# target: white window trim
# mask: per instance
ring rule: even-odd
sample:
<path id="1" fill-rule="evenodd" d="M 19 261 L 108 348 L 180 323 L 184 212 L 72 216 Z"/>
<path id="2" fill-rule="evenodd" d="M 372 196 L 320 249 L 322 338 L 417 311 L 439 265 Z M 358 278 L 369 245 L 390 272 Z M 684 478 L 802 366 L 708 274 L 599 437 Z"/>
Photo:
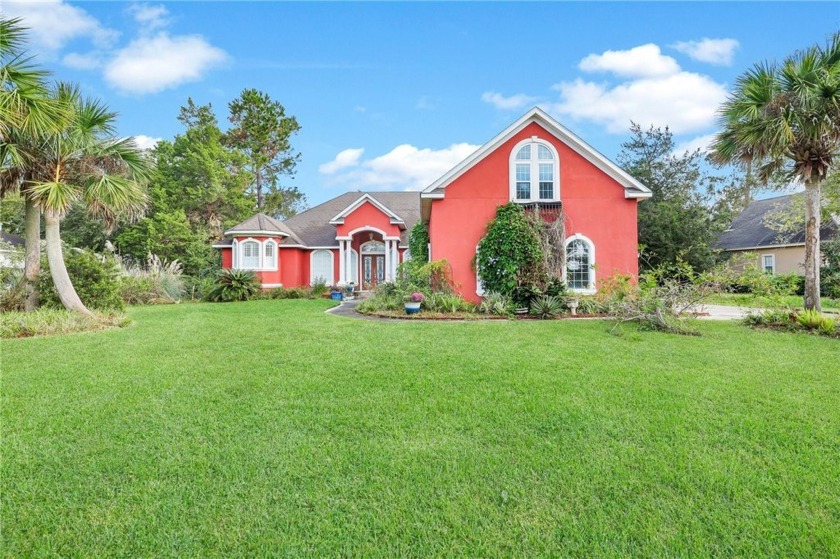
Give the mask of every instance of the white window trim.
<path id="1" fill-rule="evenodd" d="M 577 289 L 569 288 L 570 291 L 582 294 L 594 294 L 596 291 L 596 266 L 595 245 L 589 238 L 579 233 L 577 233 L 566 239 L 564 246 L 566 253 L 566 261 L 563 265 L 563 280 L 568 286 L 566 264 L 568 260 L 568 246 L 574 241 L 579 240 L 585 242 L 589 247 L 590 270 L 589 279 L 589 286 L 584 289 Z"/>
<path id="2" fill-rule="evenodd" d="M 360 261 L 358 252 L 352 248 L 350 250 L 351 255 L 350 259 L 351 265 L 351 269 L 348 275 L 348 282 L 352 282 L 356 285 L 359 285 L 359 263 Z M 353 265 L 353 260 L 355 256 L 355 265 Z"/>
<path id="3" fill-rule="evenodd" d="M 310 285 L 314 285 L 315 281 L 314 273 L 314 258 L 316 254 L 325 252 L 330 254 L 330 277 L 326 278 L 326 285 L 332 285 L 335 281 L 335 256 L 332 250 L 321 249 L 315 250 L 310 253 Z"/>
<path id="4" fill-rule="evenodd" d="M 234 239 L 232 247 L 232 269 L 255 271 L 277 271 L 279 268 L 279 244 L 273 239 L 268 239 L 261 241 L 251 237 L 243 239 Z M 258 246 L 258 265 L 255 267 L 245 267 L 241 265 L 244 257 L 242 253 L 246 242 L 255 242 Z M 274 245 L 274 266 L 266 266 L 265 247 L 269 243 Z"/>
<path id="5" fill-rule="evenodd" d="M 536 136 L 533 136 L 516 144 L 509 155 L 509 198 L 512 202 L 525 204 L 539 202 L 560 202 L 560 194 L 559 155 L 551 143 Z M 517 199 L 516 194 L 516 163 L 525 164 L 525 160 L 516 161 L 516 156 L 520 149 L 528 144 L 533 144 L 531 159 L 526 162 L 530 165 L 530 199 Z M 538 160 L 539 144 L 545 147 L 553 154 L 553 197 L 549 199 L 540 199 L 539 194 L 539 164 L 548 162 Z"/>
<path id="6" fill-rule="evenodd" d="M 770 272 L 772 275 L 776 275 L 776 269 L 775 254 L 762 254 L 760 262 L 761 270 L 766 272 L 765 261 L 766 256 L 771 258 L 771 266 L 772 268 Z"/>
<path id="7" fill-rule="evenodd" d="M 475 253 L 476 259 L 475 273 L 476 285 L 476 295 L 483 297 L 485 294 L 483 283 L 479 275 L 478 260 L 479 245 L 476 245 Z"/>

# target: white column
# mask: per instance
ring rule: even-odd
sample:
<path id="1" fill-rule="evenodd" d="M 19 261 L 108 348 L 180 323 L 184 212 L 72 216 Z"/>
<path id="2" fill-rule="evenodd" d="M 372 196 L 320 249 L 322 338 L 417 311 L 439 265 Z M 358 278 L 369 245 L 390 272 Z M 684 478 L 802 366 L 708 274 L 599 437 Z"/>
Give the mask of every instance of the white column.
<path id="1" fill-rule="evenodd" d="M 345 252 L 346 261 L 345 265 L 346 275 L 346 280 L 349 284 L 349 282 L 353 281 L 352 253 L 352 252 L 352 240 L 346 242 L 347 244 Z"/>
<path id="2" fill-rule="evenodd" d="M 396 240 L 392 242 L 392 248 L 393 252 L 392 257 L 392 276 L 396 281 L 397 275 L 397 271 L 399 264 L 399 254 L 398 245 L 400 241 Z"/>
<path id="3" fill-rule="evenodd" d="M 385 256 L 384 254 L 385 262 L 385 281 L 387 282 L 392 281 L 391 272 L 391 259 L 390 240 L 385 240 Z"/>
<path id="4" fill-rule="evenodd" d="M 339 276 L 338 285 L 344 285 L 346 282 L 345 259 L 345 241 L 339 239 Z"/>

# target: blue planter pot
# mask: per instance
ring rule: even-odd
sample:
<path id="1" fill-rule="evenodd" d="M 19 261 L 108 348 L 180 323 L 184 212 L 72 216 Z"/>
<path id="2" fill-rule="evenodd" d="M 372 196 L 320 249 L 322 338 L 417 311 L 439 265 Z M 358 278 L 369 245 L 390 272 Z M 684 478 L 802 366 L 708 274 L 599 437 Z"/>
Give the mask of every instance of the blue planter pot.
<path id="1" fill-rule="evenodd" d="M 406 314 L 414 314 L 420 312 L 421 302 L 405 302 L 404 307 Z"/>
<path id="2" fill-rule="evenodd" d="M 336 300 L 342 300 L 343 298 L 343 294 L 340 292 L 332 292 L 331 295 L 331 299 Z"/>

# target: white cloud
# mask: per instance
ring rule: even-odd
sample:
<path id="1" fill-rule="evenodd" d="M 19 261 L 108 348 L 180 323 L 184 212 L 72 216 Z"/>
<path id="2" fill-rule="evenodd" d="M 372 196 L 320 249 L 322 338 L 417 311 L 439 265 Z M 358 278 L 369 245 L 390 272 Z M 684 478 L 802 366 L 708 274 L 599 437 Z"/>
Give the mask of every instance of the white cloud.
<path id="1" fill-rule="evenodd" d="M 154 149 L 158 142 L 162 141 L 162 138 L 152 137 L 144 135 L 138 135 L 134 137 L 134 141 L 138 148 L 146 150 Z"/>
<path id="2" fill-rule="evenodd" d="M 626 50 L 608 50 L 601 54 L 591 54 L 580 61 L 579 68 L 584 72 L 606 72 L 625 77 L 656 77 L 673 75 L 680 71 L 680 67 L 674 58 L 662 54 L 659 46 L 652 44 L 646 44 Z"/>
<path id="3" fill-rule="evenodd" d="M 48 0 L 35 2 L 3 2 L 3 15 L 10 18 L 22 18 L 24 26 L 28 28 L 28 34 L 34 50 L 41 49 L 50 53 L 57 51 L 73 40 L 81 38 L 89 38 L 96 46 L 108 47 L 120 36 L 117 31 L 102 26 L 100 22 L 81 8 L 66 3 L 61 0 Z"/>
<path id="4" fill-rule="evenodd" d="M 92 70 L 98 68 L 102 65 L 102 53 L 95 51 L 83 54 L 74 52 L 69 53 L 63 57 L 62 62 L 65 66 L 76 69 L 85 70 Z"/>
<path id="5" fill-rule="evenodd" d="M 482 94 L 481 100 L 492 105 L 497 109 L 502 110 L 514 110 L 523 108 L 532 104 L 537 101 L 537 98 L 523 94 L 517 94 L 506 97 L 499 93 L 493 91 L 489 91 Z"/>
<path id="6" fill-rule="evenodd" d="M 681 52 L 688 55 L 692 59 L 717 65 L 732 65 L 735 50 L 740 46 L 738 40 L 729 38 L 719 39 L 704 38 L 698 41 L 687 41 L 675 43 L 672 47 Z"/>
<path id="7" fill-rule="evenodd" d="M 197 35 L 183 36 L 171 36 L 165 31 L 151 37 L 140 37 L 118 51 L 113 59 L 106 64 L 104 77 L 110 85 L 122 91 L 141 94 L 153 93 L 185 83 L 199 80 L 210 69 L 228 61 L 228 55 L 222 50 L 209 44 L 206 40 Z"/>
<path id="8" fill-rule="evenodd" d="M 424 188 L 471 154 L 480 146 L 464 143 L 458 143 L 442 149 L 418 148 L 409 144 L 403 144 L 380 156 L 359 162 L 346 173 L 335 175 L 331 182 L 335 184 L 360 188 L 381 188 L 413 190 L 420 190 Z"/>
<path id="9" fill-rule="evenodd" d="M 347 168 L 357 166 L 359 160 L 364 152 L 364 148 L 350 148 L 339 152 L 333 160 L 329 162 L 320 165 L 318 169 L 321 174 L 334 174 L 339 171 Z"/>
<path id="10" fill-rule="evenodd" d="M 129 6 L 128 11 L 132 16 L 146 31 L 150 31 L 167 26 L 169 22 L 169 12 L 163 5 L 133 4 Z"/>
<path id="11" fill-rule="evenodd" d="M 609 132 L 616 133 L 626 132 L 631 120 L 645 127 L 651 125 L 664 127 L 668 125 L 675 134 L 694 132 L 708 128 L 714 121 L 717 109 L 727 96 L 727 89 L 707 76 L 683 71 L 666 77 L 633 80 L 611 87 L 579 79 L 571 83 L 565 82 L 555 86 L 562 98 L 559 102 L 546 106 L 549 111 L 577 119 L 590 120 L 605 126 Z"/>
<path id="12" fill-rule="evenodd" d="M 702 154 L 708 153 L 711 149 L 711 145 L 715 138 L 715 134 L 708 134 L 696 137 L 688 141 L 678 144 L 673 151 L 675 155 L 681 155 L 687 152 L 692 153 L 699 149 Z"/>

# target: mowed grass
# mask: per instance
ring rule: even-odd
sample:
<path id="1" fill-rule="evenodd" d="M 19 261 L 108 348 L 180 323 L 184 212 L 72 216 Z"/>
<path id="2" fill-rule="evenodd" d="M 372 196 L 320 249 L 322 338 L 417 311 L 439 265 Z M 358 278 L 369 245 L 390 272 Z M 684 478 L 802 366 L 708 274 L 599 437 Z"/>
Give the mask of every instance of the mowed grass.
<path id="1" fill-rule="evenodd" d="M 292 300 L 133 308 L 133 325 L 121 330 L 2 342 L 2 553 L 7 556 L 286 557 L 519 556 L 827 557 L 840 555 L 840 349 L 836 339 L 749 330 L 735 323 L 702 323 L 702 338 L 625 330 L 622 336 L 611 335 L 604 321 L 478 321 L 462 323 L 368 322 L 326 315 L 329 302 Z"/>

